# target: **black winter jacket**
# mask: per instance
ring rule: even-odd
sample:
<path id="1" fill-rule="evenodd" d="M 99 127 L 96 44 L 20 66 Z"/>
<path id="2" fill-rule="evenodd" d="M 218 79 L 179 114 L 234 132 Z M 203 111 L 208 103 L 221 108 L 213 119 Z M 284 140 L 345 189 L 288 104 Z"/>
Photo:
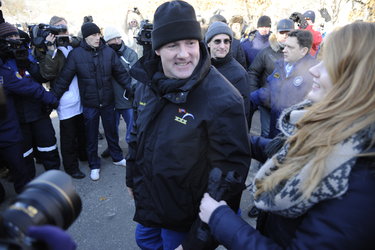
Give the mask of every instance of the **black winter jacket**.
<path id="1" fill-rule="evenodd" d="M 191 77 L 187 79 L 181 87 L 173 89 L 163 94 L 157 86 L 161 85 L 160 81 L 155 81 L 155 72 L 160 75 L 161 67 L 160 58 L 155 55 L 148 59 L 142 57 L 131 69 L 132 76 L 139 81 L 135 94 L 134 107 L 134 121 L 129 146 L 129 153 L 127 159 L 127 186 L 133 188 L 136 210 L 134 220 L 146 226 L 167 228 L 178 231 L 187 231 L 198 217 L 199 202 L 207 188 L 209 171 L 214 168 L 219 168 L 225 173 L 234 169 L 245 182 L 250 162 L 250 150 L 247 138 L 247 128 L 242 97 L 239 93 L 210 63 L 206 49 L 201 42 L 201 59 Z M 237 193 L 227 195 L 229 200 L 240 195 L 242 191 L 236 189 Z M 177 80 L 168 79 L 170 84 Z"/>
<path id="2" fill-rule="evenodd" d="M 246 117 L 248 117 L 250 112 L 250 108 L 249 93 L 250 93 L 249 78 L 247 71 L 243 68 L 241 64 L 236 61 L 229 52 L 226 57 L 217 59 L 211 59 L 212 65 L 214 65 L 225 78 L 228 79 L 231 84 L 239 91 L 242 96 L 244 100 L 244 105 L 245 109 Z"/>
<path id="3" fill-rule="evenodd" d="M 278 43 L 275 34 L 271 34 L 269 40 L 270 45 L 259 52 L 248 69 L 249 75 L 250 91 L 252 92 L 262 87 L 266 84 L 266 80 L 268 76 L 272 73 L 275 67 L 275 62 L 279 60 L 283 59 L 283 55 L 282 48 Z"/>
<path id="4" fill-rule="evenodd" d="M 82 105 L 85 107 L 95 107 L 93 108 L 103 107 L 114 104 L 114 94 L 111 77 L 114 77 L 118 83 L 124 88 L 131 90 L 130 84 L 131 80 L 129 74 L 124 67 L 115 51 L 106 45 L 102 39 L 99 48 L 92 48 L 83 40 L 79 46 L 71 51 L 63 68 L 59 77 L 55 83 L 52 89 L 56 96 L 60 98 L 68 88 L 74 76 L 77 75 Z"/>

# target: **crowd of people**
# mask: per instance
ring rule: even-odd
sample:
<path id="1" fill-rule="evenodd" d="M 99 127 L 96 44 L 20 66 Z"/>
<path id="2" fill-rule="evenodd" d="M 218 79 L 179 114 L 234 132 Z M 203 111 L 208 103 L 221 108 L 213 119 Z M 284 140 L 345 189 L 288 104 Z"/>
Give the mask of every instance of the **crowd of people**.
<path id="1" fill-rule="evenodd" d="M 154 13 L 150 44 L 140 44 L 136 38 L 143 18 L 137 7 L 126 13 L 124 38 L 120 27 L 108 26 L 102 30 L 91 18 L 85 19 L 77 36 L 70 36 L 67 19 L 57 16 L 52 16 L 48 24 L 60 29 L 42 36 L 43 27 L 35 25 L 29 36 L 1 18 L 0 23 L 0 80 L 6 97 L 6 113 L 0 122 L 0 163 L 2 168 L 7 168 L 17 194 L 35 175 L 35 159 L 41 162 L 46 170 L 60 169 L 60 154 L 50 116 L 51 110 L 56 109 L 59 120 L 61 161 L 65 172 L 75 179 L 85 178 L 79 163 L 87 160 L 91 180 L 99 181 L 101 164 L 98 150 L 99 124 L 101 120 L 108 147 L 101 153 L 101 157 L 112 157 L 113 164 L 125 167 L 128 192 L 134 200 L 136 229 L 135 239 L 140 249 L 215 249 L 220 243 L 229 249 L 287 248 L 372 249 L 374 245 L 372 240 L 375 200 L 371 192 L 375 187 L 374 149 L 375 137 L 375 49 L 372 42 L 375 38 L 375 24 L 361 21 L 349 24 L 328 34 L 323 42 L 322 35 L 314 30 L 315 12 L 311 10 L 278 20 L 273 33 L 271 17 L 264 15 L 259 17 L 256 30 L 243 34 L 243 18 L 235 16 L 228 23 L 225 17 L 218 14 L 212 16 L 206 28 L 198 22 L 194 8 L 187 2 L 178 0 L 162 3 Z M 256 230 L 241 219 L 239 206 L 252 159 L 258 162 L 250 190 L 254 204 L 248 216 L 257 217 Z M 129 145 L 126 156 L 119 145 L 119 124 L 121 115 L 126 123 L 125 142 Z M 249 134 L 254 114 L 258 110 L 260 114 L 261 131 L 259 135 Z M 48 82 L 49 92 L 41 85 Z"/>

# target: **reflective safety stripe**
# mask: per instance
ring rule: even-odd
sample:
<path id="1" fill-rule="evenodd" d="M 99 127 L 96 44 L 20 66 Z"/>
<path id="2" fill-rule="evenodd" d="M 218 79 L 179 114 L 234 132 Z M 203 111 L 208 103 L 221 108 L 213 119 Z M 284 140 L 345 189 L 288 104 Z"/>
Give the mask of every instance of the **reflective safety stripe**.
<path id="1" fill-rule="evenodd" d="M 30 148 L 28 151 L 23 154 L 24 159 L 25 158 L 29 156 L 33 151 L 33 148 Z"/>
<path id="2" fill-rule="evenodd" d="M 48 147 L 37 147 L 38 151 L 43 152 L 49 152 L 54 150 L 57 149 L 57 145 L 55 143 L 55 145 Z"/>

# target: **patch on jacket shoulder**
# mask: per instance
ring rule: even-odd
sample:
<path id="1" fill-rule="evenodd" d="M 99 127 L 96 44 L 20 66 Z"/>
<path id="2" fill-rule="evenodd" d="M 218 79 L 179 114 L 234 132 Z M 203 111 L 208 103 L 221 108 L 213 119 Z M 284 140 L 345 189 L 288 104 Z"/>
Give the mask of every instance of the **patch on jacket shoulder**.
<path id="1" fill-rule="evenodd" d="M 146 103 L 141 101 L 140 100 L 139 105 L 144 106 L 146 106 Z"/>
<path id="2" fill-rule="evenodd" d="M 275 78 L 279 79 L 280 78 L 280 74 L 277 72 L 275 72 L 273 76 Z"/>
<path id="3" fill-rule="evenodd" d="M 294 86 L 299 87 L 303 82 L 303 77 L 301 76 L 296 76 L 293 81 Z"/>
<path id="4" fill-rule="evenodd" d="M 185 109 L 181 108 L 178 109 L 179 116 L 175 116 L 175 121 L 176 121 L 182 124 L 186 125 L 188 121 L 187 118 L 189 117 L 193 119 L 195 119 L 194 115 L 190 113 L 188 113 Z M 182 117 L 181 116 L 180 118 L 181 114 L 183 114 Z"/>
<path id="5" fill-rule="evenodd" d="M 15 76 L 19 79 L 22 79 L 23 78 L 20 74 L 19 72 L 15 72 Z"/>

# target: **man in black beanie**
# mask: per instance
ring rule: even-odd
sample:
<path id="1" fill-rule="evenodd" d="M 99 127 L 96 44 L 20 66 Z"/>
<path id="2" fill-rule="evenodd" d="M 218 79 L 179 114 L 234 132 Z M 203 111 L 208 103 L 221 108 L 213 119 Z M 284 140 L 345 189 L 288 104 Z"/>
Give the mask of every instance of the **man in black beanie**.
<path id="1" fill-rule="evenodd" d="M 253 61 L 255 58 L 258 52 L 268 46 L 269 46 L 269 40 L 271 25 L 271 21 L 270 17 L 266 16 L 262 16 L 258 19 L 257 24 L 257 29 L 251 32 L 250 33 L 248 38 L 241 42 L 241 45 L 245 53 L 247 65 L 250 66 Z"/>
<path id="2" fill-rule="evenodd" d="M 242 183 L 245 181 L 250 163 L 250 151 L 247 133 L 248 130 L 245 115 L 242 95 L 210 64 L 210 58 L 201 37 L 201 31 L 193 6 L 183 1 L 170 1 L 159 6 L 154 15 L 154 29 L 152 33 L 152 53 L 144 55 L 131 69 L 131 76 L 139 81 L 134 95 L 134 120 L 129 142 L 129 152 L 127 158 L 126 184 L 130 193 L 135 199 L 135 212 L 134 219 L 138 224 L 136 230 L 136 242 L 141 249 L 174 249 L 182 244 L 185 249 L 212 248 L 211 242 L 197 240 L 198 210 L 200 201 L 207 188 L 211 169 L 218 168 L 225 174 L 229 171 L 235 171 Z M 233 189 L 224 194 L 224 198 L 237 212 L 239 205 L 242 187 L 238 189 Z"/>
<path id="3" fill-rule="evenodd" d="M 100 159 L 98 156 L 98 138 L 99 118 L 101 118 L 110 154 L 115 165 L 126 166 L 126 161 L 123 156 L 123 153 L 118 143 L 118 138 L 117 127 L 115 123 L 114 98 L 112 76 L 126 91 L 124 97 L 131 91 L 130 83 L 131 79 L 129 74 L 120 61 L 119 57 L 114 50 L 107 46 L 101 36 L 99 27 L 95 23 L 89 22 L 83 24 L 81 28 L 83 39 L 78 47 L 71 51 L 61 72 L 52 89 L 57 97 L 61 98 L 65 91 L 69 90 L 69 86 L 75 76 L 77 76 L 81 102 L 83 107 L 84 122 L 86 133 L 86 142 L 88 162 L 91 170 L 90 174 L 90 178 L 95 181 L 99 179 L 100 167 Z"/>

